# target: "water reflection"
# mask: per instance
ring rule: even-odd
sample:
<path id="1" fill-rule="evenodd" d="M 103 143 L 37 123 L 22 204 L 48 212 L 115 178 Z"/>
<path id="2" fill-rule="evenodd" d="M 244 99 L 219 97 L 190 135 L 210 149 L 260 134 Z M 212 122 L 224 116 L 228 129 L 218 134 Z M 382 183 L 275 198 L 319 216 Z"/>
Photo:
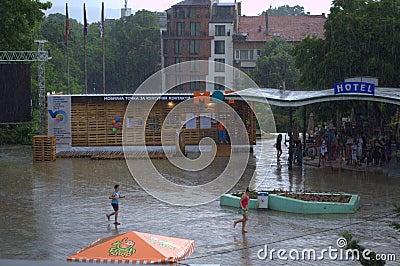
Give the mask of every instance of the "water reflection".
<path id="1" fill-rule="evenodd" d="M 274 157 L 273 151 L 267 151 L 261 156 L 255 147 L 255 156 L 251 160 L 242 178 L 233 190 L 244 190 L 255 172 L 258 180 L 263 180 L 260 189 L 306 190 L 311 191 L 339 191 L 361 194 L 361 208 L 356 214 L 338 215 L 305 215 L 268 211 L 251 211 L 247 235 L 242 236 L 239 230 L 233 230 L 231 222 L 238 217 L 235 208 L 220 207 L 217 201 L 201 206 L 187 208 L 168 205 L 148 196 L 134 181 L 124 161 L 100 161 L 84 159 L 59 159 L 55 162 L 41 163 L 32 163 L 32 156 L 30 147 L 2 147 L 0 151 L 0 175 L 1 195 L 0 212 L 2 213 L 0 227 L 1 238 L 0 245 L 0 259 L 57 259 L 62 260 L 99 238 L 134 230 L 178 237 L 195 239 L 196 243 L 195 257 L 202 257 L 189 263 L 220 263 L 226 265 L 265 265 L 267 262 L 257 260 L 257 249 L 244 248 L 273 241 L 281 241 L 282 247 L 304 247 L 310 244 L 321 248 L 333 243 L 342 230 L 323 231 L 329 229 L 334 229 L 344 225 L 366 246 L 393 251 L 400 251 L 400 245 L 394 230 L 387 225 L 387 219 L 367 220 L 372 217 L 382 217 L 391 212 L 391 201 L 400 201 L 400 178 L 378 172 L 349 171 L 332 168 L 320 169 L 313 167 L 293 167 L 293 171 L 288 171 L 286 159 L 287 153 L 282 155 L 283 160 L 279 165 L 275 161 L 255 171 L 255 165 L 262 165 L 262 158 Z M 226 159 L 217 159 L 212 169 L 203 171 L 199 174 L 191 173 L 180 177 L 164 160 L 154 161 L 157 167 L 170 175 L 171 180 L 189 185 L 204 182 L 204 177 L 210 178 L 212 171 L 219 172 Z M 122 224 L 116 227 L 106 220 L 105 214 L 111 210 L 108 196 L 115 183 L 121 184 L 121 192 L 128 197 L 121 201 L 120 220 Z M 231 252 L 218 254 L 224 250 L 235 250 Z M 297 237 L 308 234 L 307 238 Z"/>

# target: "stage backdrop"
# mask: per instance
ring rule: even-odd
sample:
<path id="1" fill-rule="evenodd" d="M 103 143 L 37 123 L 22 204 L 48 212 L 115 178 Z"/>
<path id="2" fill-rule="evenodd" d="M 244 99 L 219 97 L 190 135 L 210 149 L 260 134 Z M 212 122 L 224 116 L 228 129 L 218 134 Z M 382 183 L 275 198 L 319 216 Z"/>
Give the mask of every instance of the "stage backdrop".
<path id="1" fill-rule="evenodd" d="M 30 64 L 0 64 L 0 123 L 12 123 L 27 122 L 31 121 L 31 89 L 30 68 Z"/>

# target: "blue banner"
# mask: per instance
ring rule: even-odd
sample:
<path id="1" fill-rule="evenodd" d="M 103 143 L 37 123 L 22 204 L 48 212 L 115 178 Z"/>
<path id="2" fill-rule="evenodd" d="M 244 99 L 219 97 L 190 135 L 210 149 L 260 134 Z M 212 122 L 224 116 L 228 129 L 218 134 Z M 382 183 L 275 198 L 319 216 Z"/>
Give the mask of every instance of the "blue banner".
<path id="1" fill-rule="evenodd" d="M 375 84 L 371 83 L 361 82 L 339 82 L 341 83 L 336 83 L 334 86 L 334 94 L 356 93 L 360 93 L 374 95 L 375 93 Z"/>

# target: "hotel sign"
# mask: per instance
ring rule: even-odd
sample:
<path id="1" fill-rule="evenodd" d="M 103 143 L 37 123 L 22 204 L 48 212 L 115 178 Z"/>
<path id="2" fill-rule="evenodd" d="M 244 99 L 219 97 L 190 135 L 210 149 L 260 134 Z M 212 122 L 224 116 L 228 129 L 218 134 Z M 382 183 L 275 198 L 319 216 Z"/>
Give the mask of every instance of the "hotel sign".
<path id="1" fill-rule="evenodd" d="M 375 93 L 375 86 L 373 83 L 359 82 L 339 82 L 341 83 L 336 83 L 334 86 L 334 95 L 339 94 L 354 93 L 358 93 L 374 95 Z"/>

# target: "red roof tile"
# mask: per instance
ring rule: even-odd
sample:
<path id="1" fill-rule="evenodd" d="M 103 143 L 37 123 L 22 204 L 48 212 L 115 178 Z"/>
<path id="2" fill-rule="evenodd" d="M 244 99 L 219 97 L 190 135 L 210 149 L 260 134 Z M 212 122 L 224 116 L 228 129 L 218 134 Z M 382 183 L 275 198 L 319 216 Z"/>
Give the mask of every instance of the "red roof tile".
<path id="1" fill-rule="evenodd" d="M 240 16 L 239 31 L 241 33 L 247 34 L 247 41 L 266 41 L 271 39 L 275 36 L 279 36 L 291 42 L 299 42 L 308 36 L 314 36 L 320 38 L 324 38 L 324 24 L 326 20 L 325 16 L 321 15 L 310 15 L 306 16 L 269 16 L 269 34 L 266 36 L 266 27 L 265 16 Z"/>

